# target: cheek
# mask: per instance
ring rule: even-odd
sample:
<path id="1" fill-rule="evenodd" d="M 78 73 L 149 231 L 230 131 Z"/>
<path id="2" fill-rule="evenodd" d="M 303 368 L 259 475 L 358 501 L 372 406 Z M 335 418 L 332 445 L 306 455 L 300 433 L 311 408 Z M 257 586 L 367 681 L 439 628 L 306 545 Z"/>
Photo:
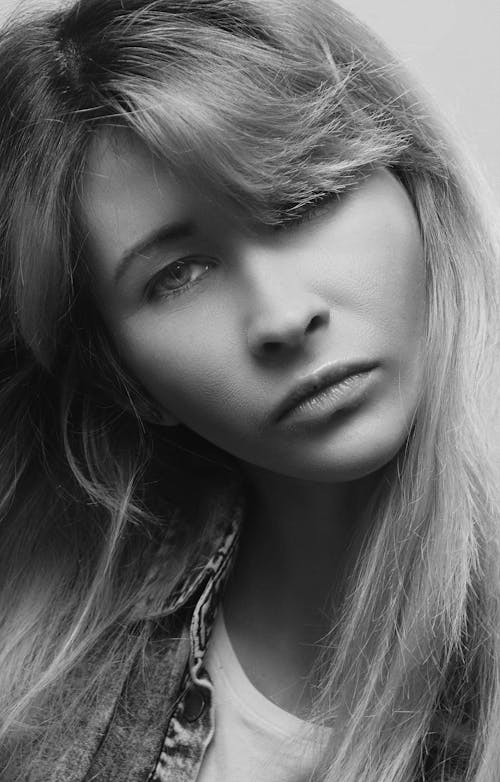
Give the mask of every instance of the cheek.
<path id="1" fill-rule="evenodd" d="M 376 291 L 373 301 L 376 312 L 374 316 L 387 347 L 388 360 L 387 365 L 402 404 L 412 408 L 416 403 L 421 386 L 426 328 L 426 277 L 423 245 L 416 219 L 405 222 L 396 220 L 388 226 L 385 236 L 379 235 L 379 262 L 376 268 Z"/>
<path id="2" fill-rule="evenodd" d="M 385 255 L 386 262 L 380 264 L 376 283 L 377 287 L 374 297 L 374 304 L 377 308 L 379 322 L 388 339 L 395 339 L 401 343 L 407 342 L 411 343 L 423 336 L 425 320 L 425 274 L 423 256 L 421 249 L 417 247 L 409 254 L 401 253 L 393 256 Z"/>
<path id="3" fill-rule="evenodd" d="M 345 257 L 350 259 L 350 268 L 345 270 L 349 276 L 358 304 L 377 328 L 381 328 L 388 339 L 406 340 L 421 336 L 424 323 L 425 303 L 425 270 L 423 245 L 416 217 L 407 204 L 403 202 L 384 213 L 376 212 L 365 219 L 364 229 L 351 239 L 350 250 Z"/>
<path id="4" fill-rule="evenodd" d="M 225 414 L 236 415 L 240 405 L 241 390 L 235 386 L 239 374 L 234 358 L 236 350 L 235 337 L 227 322 L 215 317 L 200 317 L 195 319 L 192 312 L 169 317 L 168 328 L 160 316 L 156 319 L 136 317 L 129 320 L 115 337 L 118 348 L 132 374 L 137 377 L 157 401 L 187 425 L 201 425 L 209 418 L 216 420 Z"/>

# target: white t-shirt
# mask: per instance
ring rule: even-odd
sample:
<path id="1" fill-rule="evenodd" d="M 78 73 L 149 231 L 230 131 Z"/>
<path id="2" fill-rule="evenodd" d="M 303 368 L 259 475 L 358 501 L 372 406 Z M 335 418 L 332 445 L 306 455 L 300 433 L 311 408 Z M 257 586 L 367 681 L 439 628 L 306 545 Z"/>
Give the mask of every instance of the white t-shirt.
<path id="1" fill-rule="evenodd" d="M 207 652 L 206 665 L 214 686 L 215 733 L 205 755 L 198 778 L 198 782 L 307 782 L 316 765 L 318 757 L 329 736 L 329 730 L 317 728 L 277 706 L 256 689 L 246 676 L 235 654 L 227 633 L 221 608 L 215 623 Z"/>

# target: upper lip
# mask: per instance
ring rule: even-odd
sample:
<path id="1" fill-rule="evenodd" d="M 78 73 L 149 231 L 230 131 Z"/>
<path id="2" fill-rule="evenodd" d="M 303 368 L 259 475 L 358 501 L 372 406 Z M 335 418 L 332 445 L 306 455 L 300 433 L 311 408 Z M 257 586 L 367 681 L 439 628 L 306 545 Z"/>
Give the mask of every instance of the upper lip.
<path id="1" fill-rule="evenodd" d="M 288 393 L 271 413 L 270 418 L 271 423 L 277 423 L 302 402 L 323 390 L 353 375 L 370 370 L 374 368 L 373 362 L 363 361 L 342 361 L 322 367 L 298 381 L 292 390 Z"/>

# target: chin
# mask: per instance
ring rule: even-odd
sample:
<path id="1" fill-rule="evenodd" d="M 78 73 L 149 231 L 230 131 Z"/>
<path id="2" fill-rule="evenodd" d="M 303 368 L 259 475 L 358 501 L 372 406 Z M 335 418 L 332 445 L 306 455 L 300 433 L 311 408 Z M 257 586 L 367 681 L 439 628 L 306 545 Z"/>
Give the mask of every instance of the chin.
<path id="1" fill-rule="evenodd" d="M 291 449 L 279 459 L 273 460 L 273 464 L 264 466 L 274 472 L 302 480 L 329 483 L 350 482 L 364 478 L 379 471 L 391 462 L 405 445 L 410 434 L 410 426 L 392 427 L 380 424 L 368 431 L 360 427 L 355 431 L 345 432 L 343 436 L 339 433 L 320 446 L 312 447 L 303 450 L 299 448 Z"/>
<path id="2" fill-rule="evenodd" d="M 318 483 L 345 483 L 360 480 L 379 471 L 388 464 L 396 456 L 397 451 L 359 459 L 345 460 L 341 462 L 319 464 L 297 465 L 281 465 L 281 469 L 271 469 L 273 471 L 291 478 Z"/>

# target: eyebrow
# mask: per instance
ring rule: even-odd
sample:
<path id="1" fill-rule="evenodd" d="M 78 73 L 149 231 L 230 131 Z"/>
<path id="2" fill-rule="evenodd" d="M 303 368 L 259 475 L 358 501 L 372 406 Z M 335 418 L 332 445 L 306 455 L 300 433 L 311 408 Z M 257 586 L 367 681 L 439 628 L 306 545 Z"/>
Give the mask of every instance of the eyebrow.
<path id="1" fill-rule="evenodd" d="M 173 243 L 182 239 L 193 238 L 197 232 L 195 223 L 190 218 L 159 227 L 135 244 L 122 255 L 113 275 L 113 280 L 115 284 L 119 283 L 123 277 L 127 273 L 134 262 L 147 260 L 140 255 L 146 251 L 154 249 L 160 245 L 168 243 Z"/>

